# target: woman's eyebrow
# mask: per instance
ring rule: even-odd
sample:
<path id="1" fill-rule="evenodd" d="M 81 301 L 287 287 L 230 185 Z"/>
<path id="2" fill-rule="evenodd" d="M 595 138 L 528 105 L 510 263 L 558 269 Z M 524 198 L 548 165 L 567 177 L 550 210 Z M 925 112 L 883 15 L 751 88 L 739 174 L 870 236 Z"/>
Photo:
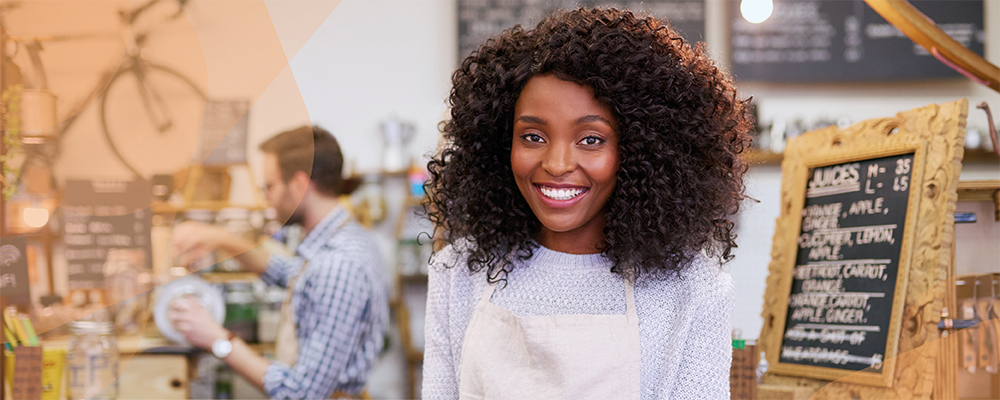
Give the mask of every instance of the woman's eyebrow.
<path id="1" fill-rule="evenodd" d="M 527 123 L 533 124 L 546 125 L 546 121 L 538 117 L 533 116 L 529 115 L 525 115 L 517 118 L 518 121 L 521 121 Z"/>
<path id="2" fill-rule="evenodd" d="M 589 123 L 594 122 L 603 122 L 610 126 L 612 126 L 611 122 L 599 115 L 589 115 L 579 118 L 576 122 L 577 125 Z"/>

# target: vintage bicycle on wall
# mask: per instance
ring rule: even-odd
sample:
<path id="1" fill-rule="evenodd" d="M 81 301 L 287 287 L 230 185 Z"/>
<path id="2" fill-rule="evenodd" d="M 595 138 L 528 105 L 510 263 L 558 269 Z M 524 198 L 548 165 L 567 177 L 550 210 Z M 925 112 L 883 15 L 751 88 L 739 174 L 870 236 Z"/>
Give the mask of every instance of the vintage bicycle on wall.
<path id="1" fill-rule="evenodd" d="M 162 26 L 183 16 L 188 0 L 151 0 L 131 9 L 119 11 L 119 33 L 84 34 L 53 36 L 21 36 L 3 31 L 1 40 L 12 50 L 3 54 L 6 69 L 13 65 L 12 61 L 23 50 L 31 61 L 31 73 L 24 76 L 24 92 L 31 94 L 38 92 L 47 93 L 49 98 L 43 100 L 42 108 L 51 108 L 47 132 L 31 132 L 21 137 L 25 154 L 20 175 L 33 165 L 52 166 L 60 154 L 63 140 L 75 127 L 86 109 L 96 105 L 99 121 L 99 130 L 113 156 L 135 177 L 145 180 L 158 173 L 169 173 L 190 163 L 191 144 L 196 138 L 206 100 L 206 92 L 195 80 L 174 68 L 151 61 L 148 43 L 153 36 Z M 121 62 L 104 72 L 89 92 L 64 114 L 55 115 L 55 99 L 49 91 L 46 73 L 42 63 L 43 44 L 101 38 L 124 39 L 125 49 Z M 20 78 L 16 72 L 8 75 L 7 87 L 12 87 Z M 16 9 L 19 3 L 10 2 L 3 5 L 5 11 Z"/>

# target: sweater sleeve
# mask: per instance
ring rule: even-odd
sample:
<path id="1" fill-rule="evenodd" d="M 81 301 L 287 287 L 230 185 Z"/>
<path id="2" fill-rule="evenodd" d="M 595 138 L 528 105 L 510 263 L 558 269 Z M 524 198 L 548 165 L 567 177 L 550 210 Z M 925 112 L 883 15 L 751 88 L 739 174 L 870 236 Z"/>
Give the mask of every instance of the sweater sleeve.
<path id="1" fill-rule="evenodd" d="M 681 362 L 676 381 L 670 399 L 730 399 L 730 372 L 732 357 L 731 326 L 734 298 L 734 286 L 731 276 L 727 273 L 718 270 L 719 276 L 704 288 L 692 320 L 692 326 L 682 351 Z"/>
<path id="2" fill-rule="evenodd" d="M 429 271 L 428 295 L 426 307 L 425 326 L 425 342 L 422 387 L 422 399 L 458 399 L 458 384 L 457 369 L 452 352 L 452 346 L 453 340 L 461 340 L 461 338 L 451 338 L 449 315 L 451 296 L 452 280 L 455 268 L 460 268 L 453 265 L 446 266 L 433 261 Z M 450 247 L 443 250 L 435 256 L 435 260 L 450 260 L 451 252 Z"/>

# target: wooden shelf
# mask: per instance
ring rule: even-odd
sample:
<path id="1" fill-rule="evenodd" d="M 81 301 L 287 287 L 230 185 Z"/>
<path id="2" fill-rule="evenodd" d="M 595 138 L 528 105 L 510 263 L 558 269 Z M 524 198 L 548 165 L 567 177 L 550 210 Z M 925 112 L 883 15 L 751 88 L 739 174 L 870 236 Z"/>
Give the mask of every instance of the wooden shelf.
<path id="1" fill-rule="evenodd" d="M 1000 163 L 1000 156 L 993 152 L 979 149 L 965 149 L 963 159 L 963 163 L 993 163 L 995 164 Z"/>
<path id="2" fill-rule="evenodd" d="M 428 281 L 428 274 L 417 273 L 419 274 L 402 274 L 398 275 L 399 279 L 401 283 L 416 284 L 426 284 Z"/>
<path id="3" fill-rule="evenodd" d="M 777 153 L 766 150 L 753 149 L 749 149 L 743 153 L 744 158 L 751 167 L 756 166 L 771 166 L 780 165 L 783 159 L 783 153 Z"/>
<path id="4" fill-rule="evenodd" d="M 119 352 L 123 354 L 131 354 L 140 353 L 161 348 L 169 347 L 190 349 L 190 346 L 180 346 L 162 337 L 147 337 L 136 335 L 125 335 L 121 336 L 116 336 Z M 41 344 L 47 348 L 67 348 L 70 340 L 72 336 L 66 335 L 43 340 Z"/>
<path id="5" fill-rule="evenodd" d="M 179 207 L 174 206 L 164 202 L 159 202 L 151 205 L 150 207 L 154 214 L 179 213 L 191 210 L 207 210 L 216 212 L 228 208 L 236 208 L 250 210 L 264 210 L 268 207 L 261 205 L 238 205 L 225 202 L 207 202 L 195 203 Z"/>
<path id="6" fill-rule="evenodd" d="M 959 202 L 990 202 L 994 203 L 995 209 L 995 221 L 1000 222 L 1000 180 L 977 180 L 973 181 L 959 181 L 957 190 Z"/>
<path id="7" fill-rule="evenodd" d="M 214 272 L 212 273 L 206 273 L 201 275 L 202 279 L 209 283 L 219 283 L 242 282 L 253 282 L 260 279 L 256 273 L 248 272 Z"/>
<path id="8" fill-rule="evenodd" d="M 424 355 L 423 351 L 411 350 L 406 350 L 406 356 L 407 362 L 411 363 L 418 364 L 423 362 Z"/>
<path id="9" fill-rule="evenodd" d="M 960 181 L 958 184 L 958 201 L 995 201 L 996 194 L 1000 189 L 1000 180 L 976 180 L 972 181 Z"/>
<path id="10" fill-rule="evenodd" d="M 772 152 L 768 150 L 752 149 L 748 149 L 743 153 L 744 159 L 752 166 L 769 166 L 780 165 L 783 159 L 783 154 Z M 996 164 L 1000 163 L 1000 156 L 990 151 L 975 149 L 965 149 L 963 159 L 963 163 L 968 164 L 984 164 L 991 163 Z"/>

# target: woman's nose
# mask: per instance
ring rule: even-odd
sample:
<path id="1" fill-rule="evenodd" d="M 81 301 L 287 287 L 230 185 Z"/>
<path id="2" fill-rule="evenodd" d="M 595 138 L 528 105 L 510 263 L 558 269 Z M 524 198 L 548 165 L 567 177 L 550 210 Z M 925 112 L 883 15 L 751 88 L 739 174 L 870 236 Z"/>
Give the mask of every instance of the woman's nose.
<path id="1" fill-rule="evenodd" d="M 552 176 L 560 176 L 571 172 L 576 169 L 576 164 L 573 155 L 572 147 L 567 145 L 560 145 L 551 145 L 545 153 L 542 165 L 543 169 Z"/>

